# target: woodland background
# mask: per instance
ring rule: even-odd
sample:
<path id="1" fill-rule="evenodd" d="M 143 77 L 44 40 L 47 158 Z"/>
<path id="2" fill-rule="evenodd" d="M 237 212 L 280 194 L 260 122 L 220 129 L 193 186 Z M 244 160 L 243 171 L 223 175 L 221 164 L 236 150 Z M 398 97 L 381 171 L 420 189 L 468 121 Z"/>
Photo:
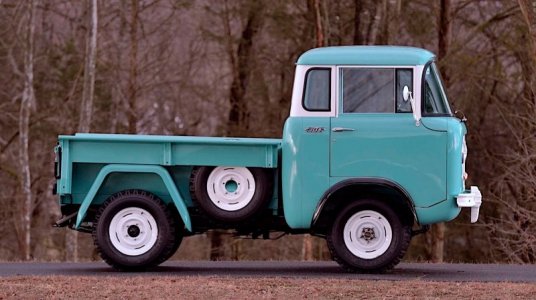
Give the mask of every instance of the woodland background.
<path id="1" fill-rule="evenodd" d="M 451 104 L 468 117 L 468 162 L 469 184 L 480 186 L 485 200 L 478 224 L 471 225 L 466 211 L 454 222 L 434 227 L 430 233 L 415 238 L 406 259 L 442 261 L 536 263 L 536 0 L 484 0 L 343 0 L 339 1 L 317 0 L 213 0 L 88 0 L 80 1 L 50 0 L 32 1 L 0 0 L 0 260 L 94 260 L 91 236 L 49 226 L 60 217 L 56 197 L 51 194 L 53 179 L 53 149 L 58 134 L 87 132 L 183 135 L 280 137 L 283 123 L 289 112 L 295 61 L 302 52 L 315 47 L 333 45 L 408 45 L 426 48 L 437 54 Z M 305 236 L 285 237 L 277 241 L 233 240 L 225 231 L 185 239 L 175 259 L 328 259 L 324 240 Z"/>

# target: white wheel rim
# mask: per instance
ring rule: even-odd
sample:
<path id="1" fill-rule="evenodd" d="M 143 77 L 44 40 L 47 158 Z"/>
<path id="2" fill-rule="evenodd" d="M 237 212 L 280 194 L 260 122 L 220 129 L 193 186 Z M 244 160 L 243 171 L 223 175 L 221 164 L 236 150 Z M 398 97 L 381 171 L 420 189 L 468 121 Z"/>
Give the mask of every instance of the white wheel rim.
<path id="1" fill-rule="evenodd" d="M 349 218 L 344 227 L 343 235 L 345 244 L 349 251 L 356 256 L 363 259 L 373 259 L 378 257 L 386 252 L 390 245 L 392 240 L 392 229 L 387 219 L 381 214 L 375 211 L 369 210 L 365 210 L 356 213 Z"/>
<path id="2" fill-rule="evenodd" d="M 152 249 L 156 242 L 158 234 L 158 229 L 157 224 L 153 216 L 147 211 L 141 208 L 135 207 L 129 207 L 118 212 L 113 218 L 109 227 L 109 237 L 112 244 L 118 251 L 125 255 L 132 256 L 142 255 Z"/>
<path id="3" fill-rule="evenodd" d="M 210 174 L 207 181 L 207 189 L 208 195 L 212 203 L 217 207 L 226 211 L 236 211 L 241 209 L 248 205 L 253 198 L 255 191 L 255 181 L 251 172 L 246 167 L 216 167 Z"/>

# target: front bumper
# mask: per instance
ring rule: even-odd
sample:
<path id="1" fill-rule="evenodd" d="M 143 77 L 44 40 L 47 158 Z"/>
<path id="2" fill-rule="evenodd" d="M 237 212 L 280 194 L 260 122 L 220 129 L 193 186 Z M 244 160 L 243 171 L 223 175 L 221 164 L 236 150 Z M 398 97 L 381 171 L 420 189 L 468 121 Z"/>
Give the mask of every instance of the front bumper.
<path id="1" fill-rule="evenodd" d="M 471 208 L 471 223 L 477 222 L 479 216 L 479 212 L 482 201 L 482 196 L 480 191 L 477 186 L 471 186 L 470 190 L 467 190 L 460 194 L 456 198 L 458 207 L 467 207 Z"/>

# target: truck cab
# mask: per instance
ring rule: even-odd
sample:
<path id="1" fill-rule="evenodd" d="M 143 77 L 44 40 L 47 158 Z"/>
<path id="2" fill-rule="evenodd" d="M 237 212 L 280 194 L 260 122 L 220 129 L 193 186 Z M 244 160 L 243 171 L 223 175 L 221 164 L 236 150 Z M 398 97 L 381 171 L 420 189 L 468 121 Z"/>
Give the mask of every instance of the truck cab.
<path id="1" fill-rule="evenodd" d="M 405 195 L 419 224 L 430 224 L 451 220 L 461 212 L 456 200 L 465 190 L 466 128 L 465 123 L 453 116 L 435 62 L 435 56 L 427 50 L 409 47 L 348 46 L 312 49 L 302 55 L 297 63 L 291 111 L 285 125 L 283 137 L 283 184 L 284 198 L 304 200 L 284 202 L 286 212 L 302 213 L 304 218 L 292 218 L 288 221 L 291 226 L 308 227 L 311 221 L 308 217 L 326 201 L 324 196 L 341 188 L 364 184 L 390 186 Z M 474 209 L 472 219 L 476 221 L 479 212 Z M 306 199 L 321 199 L 319 204 Z"/>
<path id="2" fill-rule="evenodd" d="M 286 121 L 281 139 L 161 136 L 102 134 L 61 135 L 56 149 L 56 190 L 64 217 L 56 224 L 92 234 L 101 257 L 113 267 L 123 270 L 140 270 L 160 264 L 176 251 L 183 237 L 221 228 L 234 230 L 237 235 L 268 238 L 273 230 L 294 234 L 307 233 L 326 238 L 332 256 L 344 269 L 354 272 L 383 272 L 391 269 L 401 260 L 413 236 L 431 224 L 453 220 L 464 206 L 471 209 L 471 222 L 477 222 L 482 195 L 476 186 L 466 187 L 465 165 L 467 154 L 465 122 L 453 116 L 432 52 L 419 48 L 386 46 L 320 47 L 306 52 L 297 61 L 290 114 Z"/>

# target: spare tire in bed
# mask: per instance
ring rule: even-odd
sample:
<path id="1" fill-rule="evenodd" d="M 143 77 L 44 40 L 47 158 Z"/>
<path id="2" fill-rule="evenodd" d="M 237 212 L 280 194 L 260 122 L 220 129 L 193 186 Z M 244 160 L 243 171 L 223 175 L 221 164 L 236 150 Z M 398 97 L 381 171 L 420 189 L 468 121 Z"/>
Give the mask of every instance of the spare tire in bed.
<path id="1" fill-rule="evenodd" d="M 212 167 L 203 166 L 194 168 L 191 175 L 190 182 L 190 191 L 193 199 L 208 216 L 221 221 L 232 222 L 238 222 L 250 218 L 266 207 L 272 193 L 273 188 L 271 174 L 268 169 L 224 166 Z"/>

